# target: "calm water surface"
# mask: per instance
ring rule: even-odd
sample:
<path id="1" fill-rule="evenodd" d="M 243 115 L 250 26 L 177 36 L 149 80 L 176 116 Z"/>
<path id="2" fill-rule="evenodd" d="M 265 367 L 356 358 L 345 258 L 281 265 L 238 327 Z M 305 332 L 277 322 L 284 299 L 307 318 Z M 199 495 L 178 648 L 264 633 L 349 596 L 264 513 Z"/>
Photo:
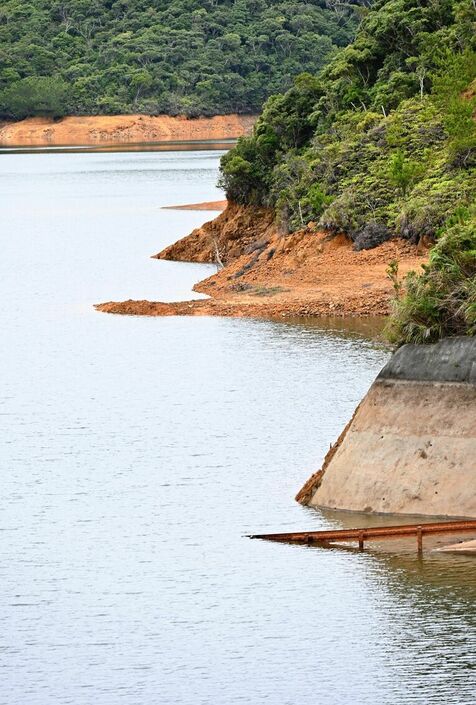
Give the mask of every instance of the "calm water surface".
<path id="1" fill-rule="evenodd" d="M 388 353 L 359 330 L 332 325 L 209 318 L 139 318 L 110 316 L 93 311 L 94 302 L 132 297 L 171 300 L 190 296 L 191 285 L 214 270 L 209 266 L 159 262 L 148 257 L 204 221 L 207 213 L 163 210 L 160 206 L 221 198 L 215 184 L 219 152 L 0 154 L 2 383 L 0 393 L 2 491 L 0 495 L 0 703 L 7 705 L 177 705 L 398 705 L 438 703 L 464 705 L 475 702 L 475 564 L 469 558 L 426 555 L 422 562 L 404 548 L 393 553 L 314 549 L 249 541 L 245 533 L 312 528 L 356 522 L 359 518 L 312 511 L 293 503 L 294 493 L 315 469 L 385 360 Z"/>

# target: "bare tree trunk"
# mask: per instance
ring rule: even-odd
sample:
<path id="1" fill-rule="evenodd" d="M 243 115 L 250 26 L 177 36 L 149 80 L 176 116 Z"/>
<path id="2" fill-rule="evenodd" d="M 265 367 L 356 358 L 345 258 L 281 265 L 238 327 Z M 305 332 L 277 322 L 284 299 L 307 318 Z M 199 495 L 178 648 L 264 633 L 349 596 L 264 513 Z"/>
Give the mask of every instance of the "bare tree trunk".
<path id="1" fill-rule="evenodd" d="M 302 212 L 300 201 L 298 199 L 298 207 L 301 224 L 301 226 L 304 226 L 304 222 Z"/>
<path id="2" fill-rule="evenodd" d="M 417 75 L 419 81 L 420 91 L 420 99 L 423 100 L 424 92 L 424 82 L 426 74 L 426 71 L 424 67 L 420 66 L 416 71 L 416 75 Z"/>
<path id="3" fill-rule="evenodd" d="M 225 268 L 224 267 L 224 264 L 220 256 L 217 241 L 216 239 L 213 239 L 214 248 L 215 252 L 215 258 L 217 266 L 221 269 Z"/>

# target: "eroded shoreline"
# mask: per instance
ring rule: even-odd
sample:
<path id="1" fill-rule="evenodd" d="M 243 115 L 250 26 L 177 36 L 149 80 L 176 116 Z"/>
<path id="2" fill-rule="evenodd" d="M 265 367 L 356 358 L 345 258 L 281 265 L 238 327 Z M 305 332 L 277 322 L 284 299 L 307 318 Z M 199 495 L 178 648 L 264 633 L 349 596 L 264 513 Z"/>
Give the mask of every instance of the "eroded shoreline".
<path id="1" fill-rule="evenodd" d="M 126 315 L 169 316 L 176 315 L 250 317 L 325 317 L 384 316 L 388 314 L 393 291 L 386 270 L 391 260 L 398 260 L 401 277 L 414 268 L 418 270 L 427 258 L 427 252 L 400 239 L 387 242 L 374 249 L 356 252 L 350 240 L 343 235 L 333 236 L 319 230 L 312 224 L 291 235 L 280 234 L 271 212 L 263 208 L 256 208 L 229 203 L 224 212 L 155 256 L 159 259 L 194 262 L 220 262 L 217 273 L 196 284 L 193 291 L 206 294 L 211 298 L 168 303 L 143 300 L 111 301 L 95 305 L 98 311 Z"/>

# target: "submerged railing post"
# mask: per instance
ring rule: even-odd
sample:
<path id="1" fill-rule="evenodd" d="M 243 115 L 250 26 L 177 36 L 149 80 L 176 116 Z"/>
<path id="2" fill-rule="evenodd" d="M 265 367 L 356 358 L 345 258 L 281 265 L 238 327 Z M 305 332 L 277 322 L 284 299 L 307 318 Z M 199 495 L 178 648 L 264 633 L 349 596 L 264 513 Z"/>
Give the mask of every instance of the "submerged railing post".
<path id="1" fill-rule="evenodd" d="M 419 555 L 423 555 L 423 535 L 422 526 L 418 526 L 417 529 L 417 550 Z"/>
<path id="2" fill-rule="evenodd" d="M 364 550 L 364 533 L 362 530 L 359 534 L 359 550 L 362 551 Z"/>

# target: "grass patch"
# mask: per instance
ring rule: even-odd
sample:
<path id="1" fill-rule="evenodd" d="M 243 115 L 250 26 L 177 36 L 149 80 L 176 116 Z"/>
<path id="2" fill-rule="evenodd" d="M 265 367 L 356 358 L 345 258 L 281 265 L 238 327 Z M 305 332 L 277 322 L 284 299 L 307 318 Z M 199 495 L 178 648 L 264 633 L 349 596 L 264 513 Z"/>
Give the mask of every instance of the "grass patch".
<path id="1" fill-rule="evenodd" d="M 251 291 L 249 293 L 255 296 L 259 296 L 264 297 L 273 296 L 280 293 L 283 293 L 290 290 L 279 286 L 273 287 L 268 287 L 260 286 L 256 287 Z"/>

